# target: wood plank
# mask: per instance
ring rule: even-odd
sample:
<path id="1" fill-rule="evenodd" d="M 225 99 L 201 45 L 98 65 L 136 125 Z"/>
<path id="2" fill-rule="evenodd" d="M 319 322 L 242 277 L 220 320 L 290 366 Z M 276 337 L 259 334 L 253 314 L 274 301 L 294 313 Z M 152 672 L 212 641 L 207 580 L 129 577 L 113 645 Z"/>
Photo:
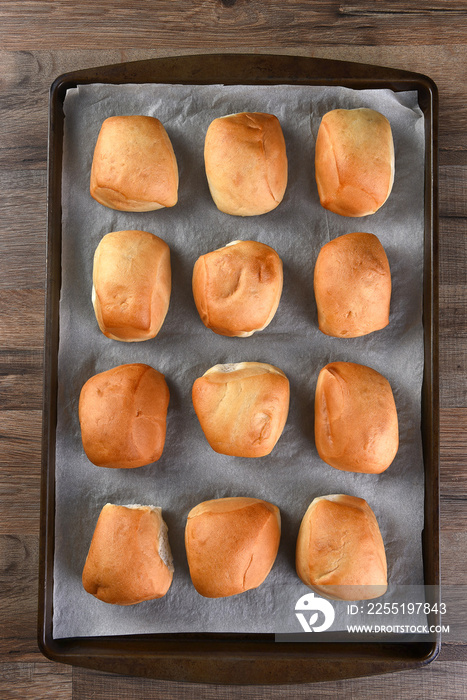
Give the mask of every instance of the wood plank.
<path id="1" fill-rule="evenodd" d="M 43 289 L 0 289 L 0 323 L 2 342 L 1 352 L 9 352 L 20 350 L 42 349 L 44 333 L 44 312 L 45 294 Z M 0 263 L 0 272 L 2 267 Z"/>
<path id="2" fill-rule="evenodd" d="M 451 485 L 446 477 L 446 470 L 442 463 L 441 472 L 441 484 L 440 511 L 440 528 L 443 534 L 453 531 L 467 531 L 467 497 L 462 486 L 458 486 L 458 494 L 448 492 L 455 490 L 455 486 Z M 462 472 L 463 466 L 459 464 L 458 472 Z M 454 551 L 453 556 L 458 557 L 458 553 Z M 463 462 L 465 457 L 462 455 Z"/>
<path id="3" fill-rule="evenodd" d="M 440 191 L 439 202 L 440 217 L 467 217 L 467 165 L 455 165 L 448 167 L 441 165 L 439 171 L 439 187 Z M 457 225 L 465 226 L 467 222 L 458 222 Z M 443 224 L 447 223 L 443 221 Z"/>
<path id="4" fill-rule="evenodd" d="M 439 15 L 448 14 L 454 18 L 460 15 L 464 20 L 467 9 L 467 5 L 463 2 L 453 2 L 449 0 L 431 0 L 421 5 L 420 3 L 403 0 L 394 0 L 390 3 L 386 3 L 379 0 L 375 3 L 370 0 L 355 0 L 352 2 L 342 2 L 340 10 L 343 13 L 352 13 L 362 15 L 377 15 L 384 16 L 394 14 L 404 14 L 408 16 L 421 14 L 435 17 Z"/>
<path id="5" fill-rule="evenodd" d="M 41 429 L 43 340 L 44 330 L 44 290 L 14 290 L 0 289 L 0 324 L 2 341 L 0 351 L 0 488 L 2 509 L 8 521 L 17 508 L 20 518 L 16 523 L 20 528 L 37 520 L 38 506 Z M 21 506 L 24 496 L 21 486 L 24 478 L 30 479 L 32 474 L 35 481 L 34 494 L 30 493 Z M 14 469 L 20 469 L 19 477 L 13 475 Z"/>
<path id="6" fill-rule="evenodd" d="M 458 700 L 466 695 L 467 683 L 467 665 L 461 661 L 440 661 L 422 669 L 399 672 L 395 674 L 374 676 L 363 678 L 313 684 L 270 686 L 226 686 L 202 684 L 174 683 L 136 678 L 118 677 L 76 668 L 73 673 L 73 700 L 121 700 L 138 700 L 142 698 L 158 698 L 168 700 L 192 700 L 194 696 L 208 700 L 259 700 L 265 698 L 286 700 L 333 699 L 337 697 L 365 700 L 381 700 L 392 698 L 399 700 L 412 700 L 420 698 L 427 700 Z"/>
<path id="7" fill-rule="evenodd" d="M 0 348 L 0 375 L 5 376 L 17 373 L 23 375 L 36 375 L 41 371 L 43 359 L 43 352 L 42 347 L 30 348 L 16 348 Z"/>
<path id="8" fill-rule="evenodd" d="M 439 306 L 440 316 L 439 320 L 440 336 L 440 401 L 444 408 L 465 406 L 467 401 L 467 387 L 465 379 L 467 371 L 467 350 L 466 345 L 467 327 L 467 252 L 466 183 L 467 171 L 464 167 L 451 167 L 440 170 L 440 208 L 444 216 L 440 220 L 439 243 L 440 273 Z"/>
<path id="9" fill-rule="evenodd" d="M 41 411 L 15 411 L 0 411 L 0 534 L 20 533 L 25 534 L 37 534 L 39 526 L 40 472 L 42 417 Z"/>
<path id="10" fill-rule="evenodd" d="M 60 0 L 24 0 L 20 4 L 2 0 L 0 4 L 0 42 L 7 50 L 50 48 L 61 45 L 65 36 L 69 48 L 93 48 L 103 42 L 110 48 L 117 48 L 126 44 L 129 35 L 133 47 L 146 48 L 161 45 L 187 47 L 206 46 L 220 46 L 234 48 L 253 45 L 260 47 L 274 45 L 278 27 L 283 45 L 312 44 L 317 38 L 320 44 L 361 45 L 387 44 L 416 45 L 432 44 L 445 45 L 462 42 L 465 30 L 465 2 L 442 2 L 433 0 L 421 6 L 414 0 L 375 3 L 361 2 L 342 3 L 338 0 L 318 1 L 311 4 L 305 1 L 284 0 L 280 3 L 264 3 L 259 0 L 222 2 L 209 0 L 202 0 L 178 7 L 170 0 L 159 0 L 157 7 L 130 0 L 116 10 L 112 0 L 103 0 L 99 3 L 89 0 L 83 0 L 78 4 Z M 179 23 L 183 18 L 183 32 Z"/>
<path id="11" fill-rule="evenodd" d="M 5 410 L 0 412 L 0 435 L 3 448 L 0 452 L 0 468 L 5 469 L 22 467 L 23 471 L 22 476 L 30 476 L 37 467 L 37 463 L 40 452 L 42 414 L 40 410 L 29 410 L 25 411 L 15 410 L 11 411 Z M 10 485 L 13 490 L 18 484 L 18 479 Z M 8 505 L 3 502 L 3 506 Z"/>
<path id="12" fill-rule="evenodd" d="M 443 303 L 450 303 L 454 301 L 462 306 L 462 296 L 457 296 L 455 290 L 467 284 L 467 219 L 464 214 L 457 216 L 453 214 L 449 217 L 441 218 L 439 231 L 440 284 L 443 289 Z M 449 185 L 455 186 L 455 176 L 449 179 Z M 444 208 L 448 205 L 445 200 L 439 204 Z M 451 285 L 454 288 L 454 295 L 451 299 Z M 447 188 L 445 187 L 441 196 L 444 200 L 444 193 Z M 465 174 L 467 179 L 467 168 Z"/>
<path id="13" fill-rule="evenodd" d="M 467 349 L 466 345 L 467 329 L 467 286 L 460 284 L 455 285 L 441 285 L 439 292 L 440 320 L 439 324 L 440 332 L 439 346 L 440 350 L 440 399 L 442 407 L 462 407 L 467 405 L 467 384 L 465 380 L 467 372 Z"/>
<path id="14" fill-rule="evenodd" d="M 38 663 L 22 663 L 0 663 L 0 696 L 2 700 L 72 700 L 72 667 L 50 662 Z"/>
<path id="15" fill-rule="evenodd" d="M 9 373 L 5 375 L 0 373 L 0 411 L 10 410 L 42 410 L 42 391 L 43 385 L 41 369 L 32 372 L 16 374 L 10 369 Z"/>
<path id="16" fill-rule="evenodd" d="M 41 435 L 37 430 L 39 416 L 26 411 L 40 411 L 42 404 L 42 393 L 43 379 L 42 375 L 44 323 L 44 291 L 25 289 L 0 289 L 0 325 L 1 331 L 0 364 L 0 465 L 4 464 L 3 459 L 24 459 L 24 448 Z M 0 264 L 0 277 L 5 262 L 3 258 Z M 17 415 L 7 412 L 17 410 L 21 412 Z M 27 259 L 26 253 L 22 252 L 22 258 Z M 31 435 L 31 420 L 34 427 Z"/>
<path id="17" fill-rule="evenodd" d="M 464 664 L 467 660 L 467 645 L 462 643 L 451 643 L 443 640 L 442 645 L 441 651 L 437 660 L 436 663 L 439 661 L 462 661 Z"/>
<path id="18" fill-rule="evenodd" d="M 454 530 L 442 531 L 440 537 L 440 547 L 442 554 L 441 581 L 441 585 L 446 584 L 446 586 L 467 586 L 467 571 L 465 567 L 459 566 L 459 554 L 467 551 L 467 530 Z M 465 500 L 462 506 L 465 512 Z M 460 641 L 466 641 L 465 639 Z"/>
<path id="19" fill-rule="evenodd" d="M 47 219 L 46 170 L 10 170 L 0 173 L 0 190 L 4 198 L 4 203 L 0 225 L 0 234 L 2 242 L 2 254 L 0 264 L 0 270 L 7 274 L 0 274 L 0 289 L 20 289 L 45 288 L 46 235 Z M 28 139 L 33 140 L 29 134 Z"/>
<path id="20" fill-rule="evenodd" d="M 189 47 L 175 46 L 164 40 L 155 48 L 120 47 L 116 48 L 94 49 L 65 47 L 60 41 L 51 49 L 28 50 L 0 48 L 0 62 L 3 70 L 2 83 L 9 95 L 10 108 L 16 106 L 16 94 L 21 95 L 27 108 L 30 103 L 29 92 L 43 94 L 43 85 L 49 85 L 52 79 L 62 73 L 94 66 L 172 56 L 199 54 L 213 54 L 225 52 L 221 42 L 215 47 L 206 46 L 202 39 Z M 464 37 L 458 45 L 446 46 L 428 45 L 415 53 L 411 45 L 393 45 L 386 43 L 361 46 L 338 46 L 326 47 L 325 42 L 313 45 L 308 42 L 289 44 L 277 40 L 266 47 L 254 47 L 255 30 L 251 28 L 251 45 L 244 47 L 239 46 L 235 53 L 264 53 L 319 57 L 340 60 L 346 60 L 410 70 L 422 73 L 430 69 L 436 71 L 435 80 L 441 80 L 449 95 L 455 96 L 458 85 L 456 81 L 457 73 L 466 62 Z M 449 63 L 454 73 L 443 72 Z M 30 34 L 29 29 L 24 26 L 24 34 Z M 460 104 L 462 104 L 462 96 L 457 89 Z M 0 0 L 0 7 L 5 4 L 5 0 Z"/>
<path id="21" fill-rule="evenodd" d="M 217 46 L 207 46 L 203 40 L 199 40 L 188 47 L 162 40 L 156 48 L 112 48 L 107 45 L 107 49 L 63 48 L 59 42 L 49 50 L 42 48 L 33 51 L 6 49 L 5 44 L 0 44 L 0 63 L 2 67 L 2 94 L 0 100 L 4 100 L 6 119 L 19 105 L 23 114 L 42 117 L 47 111 L 47 91 L 54 78 L 63 73 L 88 67 L 171 56 L 198 54 L 213 54 L 232 51 L 220 41 Z M 457 45 L 442 46 L 428 45 L 415 52 L 411 45 L 406 46 L 387 43 L 361 46 L 327 46 L 324 41 L 314 45 L 307 39 L 289 44 L 283 40 L 278 44 L 276 35 L 270 45 L 262 47 L 255 45 L 255 31 L 253 26 L 246 34 L 250 39 L 250 45 L 235 47 L 235 53 L 266 53 L 316 57 L 365 63 L 402 69 L 427 74 L 437 82 L 442 92 L 441 112 L 447 117 L 454 107 L 465 113 L 465 101 L 459 87 L 464 74 L 467 59 L 463 40 Z M 453 124 L 453 129 L 447 129 L 457 140 L 457 144 L 465 144 L 467 135 Z M 30 35 L 29 27 L 24 24 L 24 40 Z M 0 10 L 5 1 L 0 1 Z M 445 128 L 443 122 L 439 126 Z"/>
<path id="22" fill-rule="evenodd" d="M 462 499 L 467 497 L 467 470 L 465 466 L 465 459 L 467 452 L 467 408 L 459 408 L 457 409 L 443 409 L 440 413 L 440 432 L 441 436 L 440 453 L 441 493 L 445 496 L 451 496 Z"/>
<path id="23" fill-rule="evenodd" d="M 0 598 L 2 602 L 0 617 L 0 670 L 2 662 L 16 658 L 19 653 L 23 655 L 31 653 L 38 657 L 39 653 L 36 641 L 38 586 L 38 536 L 27 534 L 0 534 Z M 2 530 L 5 526 L 5 520 L 2 514 Z M 0 697 L 3 699 L 0 683 Z"/>

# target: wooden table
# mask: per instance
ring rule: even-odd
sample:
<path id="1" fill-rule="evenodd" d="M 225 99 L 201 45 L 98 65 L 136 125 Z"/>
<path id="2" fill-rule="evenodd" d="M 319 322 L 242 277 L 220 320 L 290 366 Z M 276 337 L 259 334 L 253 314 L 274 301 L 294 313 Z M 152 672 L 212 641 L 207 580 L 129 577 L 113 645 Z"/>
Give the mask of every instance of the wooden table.
<path id="1" fill-rule="evenodd" d="M 467 643 L 445 642 L 439 657 L 428 667 L 381 676 L 303 686 L 259 687 L 199 686 L 114 676 L 48 662 L 38 651 L 36 640 L 42 373 L 45 269 L 47 116 L 49 85 L 58 74 L 81 68 L 160 56 L 227 51 L 281 53 L 349 60 L 426 73 L 437 83 L 440 95 L 440 324 L 441 420 L 441 534 L 442 582 L 467 585 L 467 405 L 466 386 L 467 314 L 467 137 L 466 74 L 467 2 L 444 0 L 422 3 L 411 0 L 300 1 L 296 0 L 196 0 L 190 4 L 175 0 L 136 2 L 44 0 L 0 0 L 0 33 L 1 99 L 0 146 L 2 208 L 0 249 L 0 698 L 72 700 L 106 698 L 334 698 L 462 698 L 467 696 Z"/>

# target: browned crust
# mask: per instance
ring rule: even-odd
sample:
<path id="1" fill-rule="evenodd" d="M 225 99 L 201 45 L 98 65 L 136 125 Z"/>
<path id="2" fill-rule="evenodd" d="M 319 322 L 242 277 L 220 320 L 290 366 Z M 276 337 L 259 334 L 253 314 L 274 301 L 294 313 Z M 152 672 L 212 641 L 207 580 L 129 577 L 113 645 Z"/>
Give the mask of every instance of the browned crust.
<path id="1" fill-rule="evenodd" d="M 325 334 L 336 337 L 358 337 L 385 328 L 389 322 L 391 291 L 391 276 L 389 264 L 384 248 L 377 237 L 370 233 L 356 232 L 343 235 L 324 245 L 319 252 L 314 271 L 314 289 L 317 306 L 319 328 Z"/>
<path id="2" fill-rule="evenodd" d="M 217 365 L 195 381 L 192 390 L 193 405 L 203 431 L 211 447 L 218 453 L 240 457 L 260 457 L 270 454 L 282 433 L 287 419 L 289 404 L 289 382 L 283 372 L 268 364 L 251 362 L 228 365 Z"/>
<path id="3" fill-rule="evenodd" d="M 221 335 L 243 337 L 251 336 L 254 332 L 263 330 L 271 321 L 277 310 L 282 292 L 283 280 L 282 262 L 276 251 L 268 245 L 254 241 L 237 241 L 201 256 L 194 265 L 192 285 L 194 298 L 200 317 L 206 327 Z"/>
<path id="4" fill-rule="evenodd" d="M 170 250 L 166 242 L 149 232 L 137 230 L 124 230 L 110 233 L 103 237 L 95 252 L 93 271 L 93 305 L 100 330 L 109 338 L 126 342 L 147 340 L 156 336 L 164 322 L 169 306 L 171 286 Z"/>
<path id="5" fill-rule="evenodd" d="M 156 461 L 161 457 L 165 442 L 167 409 L 169 401 L 169 391 L 163 375 L 152 367 L 139 363 L 119 366 L 93 376 L 82 387 L 79 402 L 79 417 L 83 447 L 88 459 L 97 466 L 116 468 L 136 468 Z"/>
<path id="6" fill-rule="evenodd" d="M 279 120 L 273 114 L 243 112 L 218 118 L 212 121 L 206 133 L 204 152 L 206 174 L 211 194 L 216 205 L 220 210 L 228 214 L 243 216 L 250 216 L 264 214 L 276 208 L 282 200 L 287 186 L 287 160 L 285 143 Z"/>
<path id="7" fill-rule="evenodd" d="M 315 151 L 315 174 L 320 201 L 323 207 L 342 216 L 358 217 L 373 214 L 385 203 L 392 189 L 394 174 L 394 148 L 390 123 L 383 115 L 373 109 L 361 108 L 359 109 L 338 109 L 330 111 L 323 116 L 318 132 Z"/>
<path id="8" fill-rule="evenodd" d="M 160 509 L 149 506 L 139 506 L 131 507 L 106 504 L 100 513 L 82 574 L 82 583 L 86 591 L 106 603 L 121 605 L 131 605 L 145 601 L 162 597 L 167 593 L 173 579 L 173 568 L 166 538 L 167 529 L 163 520 Z M 164 561 L 163 557 L 168 555 L 169 561 Z"/>
<path id="9" fill-rule="evenodd" d="M 236 497 L 219 499 L 203 502 L 191 510 L 188 516 L 185 533 L 185 544 L 192 582 L 198 592 L 203 596 L 213 598 L 232 596 L 257 587 L 265 580 L 273 565 L 277 554 L 280 537 L 280 515 L 278 507 L 261 499 Z"/>
<path id="10" fill-rule="evenodd" d="M 108 117 L 103 123 L 95 147 L 91 171 L 90 186 L 90 194 L 98 202 L 110 208 L 123 211 L 136 212 L 148 211 L 174 206 L 178 199 L 178 171 L 176 159 L 170 139 L 162 123 L 154 117 L 136 115 Z"/>
<path id="11" fill-rule="evenodd" d="M 364 499 L 341 494 L 317 497 L 307 509 L 301 524 L 297 541 L 296 554 L 296 566 L 297 574 L 304 583 L 326 597 L 345 600 L 360 600 L 378 597 L 384 594 L 387 588 L 387 569 L 385 548 L 376 518 L 368 503 Z"/>
<path id="12" fill-rule="evenodd" d="M 321 459 L 336 469 L 353 472 L 379 474 L 390 466 L 398 450 L 399 440 L 397 413 L 393 393 L 388 380 L 372 368 L 349 362 L 334 362 L 325 366 L 321 371 L 318 378 L 315 397 L 315 441 L 317 450 Z"/>

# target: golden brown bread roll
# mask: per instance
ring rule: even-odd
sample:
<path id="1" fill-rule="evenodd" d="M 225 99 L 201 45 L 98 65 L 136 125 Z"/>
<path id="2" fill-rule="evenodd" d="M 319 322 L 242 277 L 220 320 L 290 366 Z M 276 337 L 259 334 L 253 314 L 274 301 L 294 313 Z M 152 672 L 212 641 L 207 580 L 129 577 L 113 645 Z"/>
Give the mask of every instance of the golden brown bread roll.
<path id="1" fill-rule="evenodd" d="M 135 116 L 115 116 L 104 119 L 95 147 L 91 171 L 90 190 L 91 196 L 100 203 L 110 208 L 122 211 L 135 212 L 150 211 L 174 206 L 178 199 L 178 168 L 172 145 L 166 130 L 159 120 L 153 117 L 137 115 Z"/>
<path id="2" fill-rule="evenodd" d="M 394 147 L 390 123 L 383 115 L 373 109 L 362 108 L 358 109 L 338 109 L 330 111 L 323 116 L 318 132 L 315 154 L 315 173 L 320 201 L 323 207 L 342 216 L 357 217 L 373 214 L 384 204 L 392 190 L 394 175 Z"/>
<path id="3" fill-rule="evenodd" d="M 230 497 L 211 500 L 201 503 L 191 510 L 188 516 L 185 533 L 186 552 L 192 581 L 197 591 L 205 597 L 214 598 L 232 596 L 257 587 L 265 580 L 273 565 L 278 551 L 280 536 L 280 513 L 278 507 L 261 499 L 241 497 Z"/>
<path id="4" fill-rule="evenodd" d="M 132 505 L 122 506 L 108 503 L 103 508 L 98 519 L 82 574 L 82 582 L 85 590 L 103 602 L 120 605 L 132 605 L 144 601 L 163 597 L 167 593 L 172 581 L 174 568 L 167 533 L 167 527 L 162 518 L 161 509 L 151 506 Z"/>
<path id="5" fill-rule="evenodd" d="M 330 336 L 348 338 L 361 336 L 381 329 L 387 326 L 389 322 L 391 291 L 391 275 L 388 260 L 383 246 L 374 234 L 357 232 L 343 235 L 324 245 L 319 252 L 314 271 L 314 289 L 318 312 L 319 330 Z"/>
<path id="6" fill-rule="evenodd" d="M 83 447 L 88 459 L 96 466 L 118 468 L 136 468 L 156 461 L 161 457 L 165 442 L 167 409 L 169 401 L 169 390 L 162 374 L 146 364 L 137 363 L 121 365 L 93 376 L 82 387 L 79 402 L 79 417 Z"/>
<path id="7" fill-rule="evenodd" d="M 243 337 L 251 336 L 254 332 L 262 330 L 270 323 L 278 307 L 282 291 L 283 279 L 282 261 L 276 251 L 268 245 L 254 241 L 234 241 L 226 246 L 208 253 L 199 257 L 194 266 L 192 283 L 194 298 L 201 319 L 206 327 L 221 335 Z"/>
<path id="8" fill-rule="evenodd" d="M 211 194 L 218 209 L 227 214 L 243 216 L 250 216 L 263 214 L 276 208 L 283 198 L 287 184 L 287 160 L 285 143 L 279 120 L 272 114 L 244 112 L 221 117 L 212 121 L 206 133 L 204 153 L 206 174 Z"/>
<path id="9" fill-rule="evenodd" d="M 262 457 L 270 453 L 281 435 L 287 419 L 289 404 L 289 381 L 281 370 L 269 364 L 254 362 L 243 362 L 214 366 L 194 382 L 192 392 L 193 405 L 203 431 L 211 447 L 218 453 L 240 457 Z"/>
<path id="10" fill-rule="evenodd" d="M 327 598 L 346 600 L 363 600 L 379 597 L 387 591 L 387 568 L 384 544 L 375 515 L 364 499 L 346 495 L 339 494 L 315 498 L 304 515 L 298 535 L 296 551 L 296 568 L 298 576 L 308 586 Z"/>
<path id="11" fill-rule="evenodd" d="M 315 440 L 318 453 L 322 460 L 337 469 L 346 471 L 379 474 L 390 466 L 397 452 L 399 441 L 397 412 L 392 390 L 388 380 L 375 370 L 369 367 L 349 362 L 332 362 L 322 369 L 318 377 L 315 398 Z"/>
<path id="12" fill-rule="evenodd" d="M 100 330 L 109 338 L 122 341 L 142 341 L 155 337 L 159 331 L 168 311 L 171 289 L 170 249 L 163 240 L 149 232 L 137 230 L 126 230 L 109 233 L 102 238 L 94 254 L 92 301 Z"/>

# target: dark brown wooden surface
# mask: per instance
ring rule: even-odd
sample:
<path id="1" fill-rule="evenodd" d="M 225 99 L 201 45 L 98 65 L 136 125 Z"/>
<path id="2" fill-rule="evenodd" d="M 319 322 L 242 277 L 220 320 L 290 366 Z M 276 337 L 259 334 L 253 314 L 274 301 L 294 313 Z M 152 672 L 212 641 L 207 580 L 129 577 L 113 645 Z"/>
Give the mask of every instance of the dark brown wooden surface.
<path id="1" fill-rule="evenodd" d="M 442 581 L 467 585 L 467 112 L 466 75 L 467 3 L 454 1 L 372 0 L 347 2 L 298 0 L 198 0 L 188 3 L 177 0 L 70 1 L 66 0 L 0 0 L 0 188 L 2 204 L 0 222 L 0 699 L 16 698 L 66 700 L 160 698 L 335 698 L 467 698 L 467 644 L 446 641 L 438 659 L 425 668 L 388 675 L 303 686 L 260 687 L 204 686 L 113 676 L 48 662 L 39 652 L 36 642 L 42 368 L 45 272 L 47 118 L 49 86 L 56 76 L 66 71 L 124 61 L 183 54 L 231 51 L 295 54 L 370 63 L 421 72 L 436 80 L 440 95 L 440 217 L 441 527 Z"/>

